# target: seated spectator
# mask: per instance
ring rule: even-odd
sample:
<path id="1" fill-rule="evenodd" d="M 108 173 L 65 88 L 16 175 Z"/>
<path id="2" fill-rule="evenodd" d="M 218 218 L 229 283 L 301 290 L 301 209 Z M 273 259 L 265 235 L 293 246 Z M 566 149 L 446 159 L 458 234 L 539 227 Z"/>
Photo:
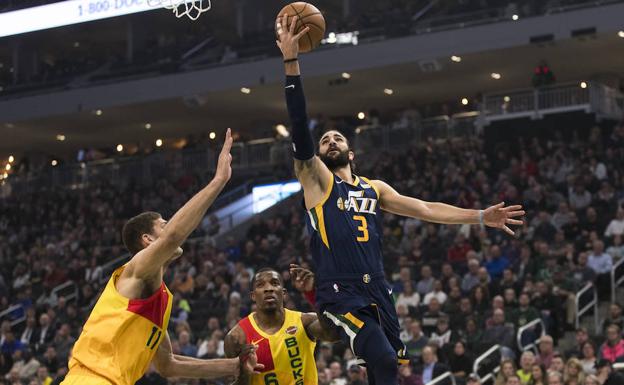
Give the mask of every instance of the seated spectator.
<path id="1" fill-rule="evenodd" d="M 591 341 L 588 341 L 582 344 L 582 355 L 580 359 L 583 369 L 586 374 L 596 374 L 596 368 L 595 364 L 596 364 L 598 358 L 596 353 L 596 349 L 594 345 Z"/>
<path id="2" fill-rule="evenodd" d="M 472 250 L 472 246 L 470 244 L 466 239 L 465 235 L 461 232 L 456 235 L 453 245 L 448 249 L 447 256 L 447 261 L 454 266 L 458 267 L 465 266 L 467 253 Z"/>
<path id="3" fill-rule="evenodd" d="M 624 257 L 624 247 L 623 236 L 621 235 L 615 235 L 613 238 L 612 243 L 606 250 L 607 253 L 612 257 L 614 261 L 617 261 Z"/>
<path id="4" fill-rule="evenodd" d="M 505 317 L 504 310 L 500 309 L 496 309 L 493 314 L 491 325 L 485 329 L 482 339 L 483 343 L 487 345 L 492 345 L 499 344 L 512 350 L 514 347 L 515 336 L 513 327 L 505 324 Z"/>
<path id="5" fill-rule="evenodd" d="M 417 292 L 423 297 L 433 289 L 434 281 L 433 275 L 430 266 L 424 265 L 421 269 L 421 278 L 417 284 Z"/>
<path id="6" fill-rule="evenodd" d="M 563 357 L 557 352 L 556 351 L 552 358 L 550 366 L 546 369 L 550 372 L 551 371 L 555 371 L 561 373 L 562 375 L 565 369 L 565 363 Z"/>
<path id="7" fill-rule="evenodd" d="M 597 373 L 596 376 L 598 380 L 601 385 L 619 385 L 624 384 L 624 376 L 613 369 L 612 362 L 604 359 L 600 359 L 596 364 L 596 369 Z"/>
<path id="8" fill-rule="evenodd" d="M 411 339 L 405 343 L 409 356 L 413 358 L 417 361 L 420 359 L 422 353 L 422 349 L 427 345 L 429 340 L 427 336 L 422 332 L 420 320 L 413 320 L 410 326 Z"/>
<path id="9" fill-rule="evenodd" d="M 441 306 L 436 298 L 432 298 L 428 306 L 428 310 L 423 314 L 421 321 L 422 329 L 425 334 L 429 336 L 435 331 L 437 324 L 439 318 L 447 316 L 441 310 Z"/>
<path id="10" fill-rule="evenodd" d="M 548 380 L 548 385 L 564 385 L 563 380 L 563 374 L 557 371 L 549 371 L 547 376 Z"/>
<path id="11" fill-rule="evenodd" d="M 424 384 L 428 383 L 433 379 L 445 373 L 448 369 L 445 364 L 438 362 L 437 349 L 429 345 L 423 349 L 422 354 L 423 367 L 422 372 L 422 380 Z"/>
<path id="12" fill-rule="evenodd" d="M 508 385 L 508 380 L 512 377 L 518 379 L 518 384 L 520 383 L 519 378 L 516 374 L 516 367 L 514 361 L 510 359 L 504 359 L 500 365 L 500 370 L 498 374 L 494 383 L 496 385 Z"/>
<path id="13" fill-rule="evenodd" d="M 417 309 L 420 303 L 420 295 L 414 289 L 411 281 L 407 281 L 403 283 L 403 291 L 399 294 L 395 305 L 396 307 L 403 306 L 407 307 L 412 312 Z"/>
<path id="14" fill-rule="evenodd" d="M 572 358 L 567 361 L 564 372 L 564 383 L 567 385 L 583 385 L 585 381 L 585 375 L 582 364 L 578 358 Z"/>
<path id="15" fill-rule="evenodd" d="M 620 330 L 624 330 L 624 318 L 621 305 L 618 303 L 612 303 L 609 308 L 609 313 L 607 317 L 603 322 L 602 329 L 606 333 L 608 326 L 613 324 L 619 326 Z"/>
<path id="16" fill-rule="evenodd" d="M 474 287 L 479 284 L 479 261 L 475 259 L 470 259 L 468 262 L 468 272 L 464 276 L 461 284 L 461 288 L 463 292 L 468 293 L 472 291 Z"/>
<path id="17" fill-rule="evenodd" d="M 435 344 L 438 348 L 438 352 L 440 352 L 443 357 L 446 358 L 448 352 L 447 349 L 447 345 L 457 340 L 459 335 L 450 328 L 448 317 L 444 316 L 439 318 L 438 319 L 435 331 L 431 335 L 429 339 L 429 345 Z"/>
<path id="18" fill-rule="evenodd" d="M 536 363 L 532 367 L 532 379 L 530 385 L 547 385 L 546 372 L 544 366 Z"/>
<path id="19" fill-rule="evenodd" d="M 447 294 L 443 290 L 442 284 L 440 280 L 435 280 L 433 285 L 433 289 L 425 295 L 423 302 L 427 306 L 434 297 L 442 306 L 444 304 L 447 298 Z"/>
<path id="20" fill-rule="evenodd" d="M 477 315 L 472 308 L 472 304 L 470 298 L 463 297 L 460 301 L 459 306 L 459 310 L 455 313 L 451 315 L 451 328 L 458 330 L 465 330 L 467 321 L 468 319 L 472 318 L 476 319 Z"/>
<path id="21" fill-rule="evenodd" d="M 511 264 L 506 256 L 502 255 L 500 247 L 497 245 L 492 245 L 490 249 L 489 253 L 486 257 L 487 263 L 486 261 L 485 266 L 489 275 L 492 279 L 496 280 L 502 277 L 503 271 Z"/>
<path id="22" fill-rule="evenodd" d="M 466 343 L 462 340 L 458 340 L 453 344 L 453 349 L 449 356 L 448 360 L 449 368 L 455 377 L 459 382 L 463 382 L 468 376 L 472 371 L 473 362 L 474 360 L 471 354 L 466 352 Z"/>
<path id="23" fill-rule="evenodd" d="M 580 326 L 575 332 L 575 345 L 570 349 L 566 352 L 565 356 L 568 358 L 575 357 L 580 359 L 583 355 L 582 351 L 584 343 L 589 341 L 589 334 L 586 328 Z"/>
<path id="24" fill-rule="evenodd" d="M 532 367 L 535 363 L 536 359 L 534 353 L 531 351 L 526 351 L 522 353 L 520 360 L 520 368 L 516 372 L 516 374 L 519 378 L 522 385 L 529 385 L 532 380 Z"/>
<path id="25" fill-rule="evenodd" d="M 611 363 L 622 361 L 624 358 L 624 340 L 622 339 L 620 326 L 616 325 L 609 325 L 606 330 L 606 335 L 607 339 L 601 347 L 600 350 L 600 358 L 608 361 Z"/>
<path id="26" fill-rule="evenodd" d="M 342 366 L 340 362 L 334 361 L 329 365 L 330 375 L 330 385 L 347 385 L 347 380 L 343 372 Z"/>
<path id="27" fill-rule="evenodd" d="M 472 299 L 473 309 L 479 314 L 483 314 L 489 309 L 490 305 L 490 300 L 489 291 L 487 288 L 480 284 L 473 289 L 472 295 Z"/>
<path id="28" fill-rule="evenodd" d="M 597 276 L 596 281 L 597 290 L 599 291 L 600 298 L 606 298 L 609 296 L 610 286 L 610 274 L 613 267 L 613 258 L 608 254 L 604 252 L 604 243 L 599 240 L 593 241 L 593 247 L 592 251 L 589 255 L 587 264 L 594 272 Z"/>
<path id="29" fill-rule="evenodd" d="M 348 385 L 366 385 L 366 382 L 364 380 L 364 374 L 362 369 L 359 365 L 355 364 L 354 364 L 349 367 L 348 372 Z M 403 366 L 408 366 L 409 368 L 409 365 L 405 365 Z"/>
<path id="30" fill-rule="evenodd" d="M 536 362 L 541 365 L 547 368 L 550 367 L 552 360 L 554 356 L 554 345 L 553 338 L 549 335 L 545 335 L 540 338 L 539 343 L 539 352 L 536 358 Z"/>
<path id="31" fill-rule="evenodd" d="M 521 327 L 536 319 L 540 318 L 538 311 L 530 305 L 530 298 L 527 292 L 523 292 L 519 297 L 519 305 L 517 309 L 510 314 L 510 320 L 514 325 L 516 329 Z"/>
<path id="32" fill-rule="evenodd" d="M 414 373 L 411 365 L 401 365 L 399 368 L 399 378 L 398 385 L 423 385 L 422 380 L 420 376 Z M 361 383 L 362 385 L 367 384 L 362 381 Z"/>
<path id="33" fill-rule="evenodd" d="M 620 236 L 624 235 L 624 208 L 621 207 L 617 209 L 616 218 L 612 219 L 609 223 L 604 233 L 605 237 L 609 237 Z"/>
<path id="34" fill-rule="evenodd" d="M 47 367 L 42 365 L 37 369 L 36 380 L 37 384 L 40 385 L 50 385 L 53 381 L 52 377 L 50 377 L 48 368 Z"/>

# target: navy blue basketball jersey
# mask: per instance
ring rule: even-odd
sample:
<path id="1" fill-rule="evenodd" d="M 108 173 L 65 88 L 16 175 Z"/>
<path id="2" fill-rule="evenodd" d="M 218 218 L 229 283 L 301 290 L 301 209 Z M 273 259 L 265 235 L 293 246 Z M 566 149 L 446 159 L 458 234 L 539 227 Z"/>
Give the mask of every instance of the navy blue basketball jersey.
<path id="1" fill-rule="evenodd" d="M 383 272 L 381 216 L 379 210 L 379 193 L 367 178 L 356 176 L 353 185 L 332 174 L 333 178 L 328 187 L 322 202 L 307 212 L 307 219 L 308 227 L 311 233 L 311 251 L 316 267 L 316 274 L 318 278 L 325 279 L 347 275 L 362 275 Z"/>

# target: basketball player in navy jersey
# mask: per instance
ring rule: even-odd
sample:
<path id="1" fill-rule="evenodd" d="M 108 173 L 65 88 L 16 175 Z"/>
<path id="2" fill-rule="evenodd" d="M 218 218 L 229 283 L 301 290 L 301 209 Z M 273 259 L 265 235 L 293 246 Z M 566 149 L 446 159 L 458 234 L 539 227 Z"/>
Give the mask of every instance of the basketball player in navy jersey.
<path id="1" fill-rule="evenodd" d="M 298 61 L 298 42 L 309 27 L 295 34 L 296 18 L 289 23 L 286 14 L 277 23 L 278 39 L 277 44 L 283 54 L 286 77 L 285 93 L 288 110 L 292 125 L 295 173 L 304 190 L 304 201 L 308 216 L 307 220 L 311 234 L 311 251 L 315 265 L 315 299 L 317 310 L 338 328 L 343 340 L 348 343 L 356 356 L 368 366 L 369 382 L 378 385 L 398 384 L 398 363 L 405 363 L 405 347 L 399 337 L 399 325 L 391 294 L 391 288 L 384 278 L 380 210 L 441 224 L 479 224 L 502 229 L 511 235 L 515 234 L 507 225 L 522 225 L 522 220 L 514 219 L 525 214 L 520 205 L 506 207 L 501 203 L 483 210 L 464 209 L 441 203 L 427 202 L 399 194 L 385 182 L 354 175 L 351 165 L 354 155 L 345 136 L 336 130 L 325 132 L 319 140 L 318 156 L 308 126 L 305 99 L 302 86 Z"/>

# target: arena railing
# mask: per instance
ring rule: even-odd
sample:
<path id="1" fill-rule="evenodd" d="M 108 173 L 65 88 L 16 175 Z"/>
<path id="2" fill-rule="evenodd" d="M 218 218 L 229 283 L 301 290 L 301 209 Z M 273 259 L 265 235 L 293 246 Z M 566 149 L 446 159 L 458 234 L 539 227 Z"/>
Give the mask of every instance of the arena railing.
<path id="1" fill-rule="evenodd" d="M 78 299 L 78 288 L 76 284 L 72 281 L 67 281 L 52 289 L 51 293 L 59 297 L 64 297 L 68 303 L 69 302 Z"/>
<path id="2" fill-rule="evenodd" d="M 457 384 L 455 377 L 450 371 L 448 371 L 426 383 L 425 385 L 446 385 L 450 384 L 455 385 Z"/>
<path id="3" fill-rule="evenodd" d="M 582 316 L 593 310 L 594 318 L 594 324 L 595 332 L 598 333 L 600 332 L 599 328 L 598 313 L 598 297 L 596 289 L 593 283 L 589 283 L 584 287 L 576 294 L 575 301 L 576 316 L 575 325 L 577 329 L 580 327 L 580 321 Z M 582 304 L 582 301 L 587 299 L 586 304 Z"/>
<path id="4" fill-rule="evenodd" d="M 532 349 L 536 352 L 539 341 L 542 336 L 546 335 L 546 328 L 544 323 L 541 318 L 536 318 L 534 320 L 519 328 L 517 334 L 517 343 L 519 351 L 526 351 Z M 538 337 L 536 334 L 536 339 L 525 345 L 523 344 L 522 339 L 524 333 L 528 331 L 532 331 L 536 329 L 539 324 L 542 327 Z"/>
<path id="5" fill-rule="evenodd" d="M 477 374 L 481 379 L 482 385 L 484 385 L 487 383 L 494 383 L 496 373 L 500 370 L 500 357 L 496 362 L 496 367 L 492 370 L 488 370 L 486 375 L 482 376 L 479 374 L 479 370 L 482 366 L 482 364 L 494 358 L 497 353 L 499 357 L 502 356 L 501 347 L 500 345 L 494 345 L 489 349 L 478 357 L 474 362 L 473 367 L 473 373 Z"/>
<path id="6" fill-rule="evenodd" d="M 25 321 L 26 317 L 25 313 L 26 313 L 24 306 L 20 304 L 10 306 L 0 313 L 0 323 L 8 320 L 12 327 L 21 323 Z M 16 315 L 13 319 L 12 315 Z"/>
<path id="7" fill-rule="evenodd" d="M 617 290 L 624 282 L 624 268 L 622 268 L 624 265 L 624 258 L 619 259 L 613 266 L 611 273 L 611 302 L 616 304 L 616 294 Z"/>

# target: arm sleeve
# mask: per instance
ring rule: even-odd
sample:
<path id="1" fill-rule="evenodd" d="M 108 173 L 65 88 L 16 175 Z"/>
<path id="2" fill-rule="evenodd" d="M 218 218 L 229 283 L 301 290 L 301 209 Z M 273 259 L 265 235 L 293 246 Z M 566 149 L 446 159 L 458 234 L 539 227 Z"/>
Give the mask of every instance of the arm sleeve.
<path id="1" fill-rule="evenodd" d="M 306 109 L 306 103 L 300 76 L 287 76 L 286 79 L 285 93 L 288 111 L 292 126 L 292 136 L 294 155 L 295 158 L 303 161 L 311 159 L 315 153 L 315 149 L 313 139 L 308 126 L 308 119 Z"/>

